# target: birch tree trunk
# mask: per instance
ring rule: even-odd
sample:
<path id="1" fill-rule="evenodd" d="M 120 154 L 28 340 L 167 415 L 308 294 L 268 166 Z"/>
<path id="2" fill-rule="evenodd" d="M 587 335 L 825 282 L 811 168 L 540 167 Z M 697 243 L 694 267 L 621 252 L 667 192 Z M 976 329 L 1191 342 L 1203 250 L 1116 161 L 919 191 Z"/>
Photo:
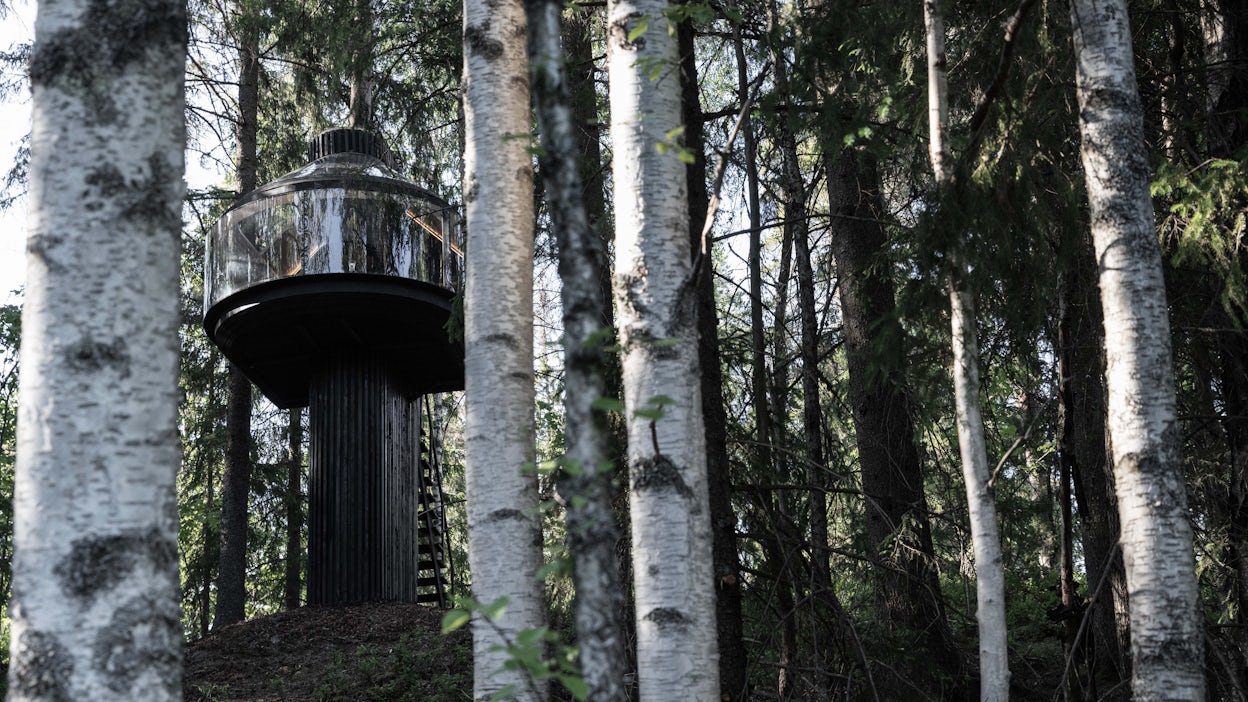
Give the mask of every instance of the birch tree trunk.
<path id="1" fill-rule="evenodd" d="M 677 41 L 664 13 L 670 7 L 662 0 L 610 0 L 608 7 L 608 58 L 615 195 L 615 254 L 614 286 L 627 411 L 639 686 L 641 702 L 678 699 L 706 701 L 719 699 L 715 612 L 708 491 L 697 350 L 696 293 L 688 247 L 685 165 L 669 147 L 682 126 Z"/>
<path id="2" fill-rule="evenodd" d="M 103 3 L 51 0 L 40 4 L 29 72 L 34 93 L 27 282 L 21 355 L 20 408 L 15 493 L 15 542 L 9 700 L 180 700 L 181 646 L 175 479 L 181 457 L 177 443 L 178 277 L 184 134 L 183 70 L 186 42 L 186 10 L 181 0 Z"/>
<path id="3" fill-rule="evenodd" d="M 474 598 L 487 605 L 506 597 L 508 605 L 495 622 L 474 622 L 474 700 L 484 700 L 509 685 L 520 700 L 545 700 L 547 690 L 520 670 L 502 670 L 509 654 L 495 648 L 515 640 L 519 632 L 543 625 L 546 615 L 541 585 L 534 575 L 541 564 L 541 534 L 534 457 L 534 410 L 532 276 L 534 229 L 532 169 L 527 147 L 530 123 L 525 14 L 520 0 L 464 0 L 465 203 L 468 239 L 465 305 L 465 355 L 466 403 L 465 435 L 469 554 Z"/>
<path id="4" fill-rule="evenodd" d="M 584 197 L 565 58 L 560 46 L 562 0 L 525 0 L 530 31 L 529 49 L 533 88 L 542 146 L 542 174 L 558 248 L 563 313 L 566 462 L 559 489 L 566 502 L 567 539 L 572 556 L 578 657 L 581 672 L 594 702 L 627 702 L 625 638 L 621 620 L 624 604 L 615 552 L 617 531 L 612 503 L 612 467 L 608 451 L 609 429 L 607 412 L 594 406 L 607 395 L 604 319 L 609 302 L 601 287 L 606 256 L 602 239 L 590 223 Z"/>
<path id="5" fill-rule="evenodd" d="M 1143 117 L 1134 73 L 1126 4 L 1121 0 L 1074 0 L 1072 10 L 1083 163 L 1088 194 L 1093 241 L 1098 263 L 1106 344 L 1106 382 L 1108 390 L 1108 421 L 1131 615 L 1132 684 L 1136 700 L 1204 700 L 1203 627 L 1180 450 L 1168 319 L 1160 256 L 1149 193 L 1150 176 L 1143 140 Z"/>
<path id="6" fill-rule="evenodd" d="M 989 484 L 990 477 L 981 411 L 975 303 L 968 279 L 969 269 L 956 243 L 949 255 L 948 289 L 950 298 L 954 381 L 959 445 L 970 518 L 976 570 L 980 676 L 980 699 L 985 702 L 1009 699 L 1008 645 L 1005 613 L 1004 574 L 996 507 Z M 924 11 L 927 53 L 930 155 L 939 201 L 954 187 L 952 160 L 947 142 L 948 108 L 943 21 L 938 0 L 924 0 Z"/>

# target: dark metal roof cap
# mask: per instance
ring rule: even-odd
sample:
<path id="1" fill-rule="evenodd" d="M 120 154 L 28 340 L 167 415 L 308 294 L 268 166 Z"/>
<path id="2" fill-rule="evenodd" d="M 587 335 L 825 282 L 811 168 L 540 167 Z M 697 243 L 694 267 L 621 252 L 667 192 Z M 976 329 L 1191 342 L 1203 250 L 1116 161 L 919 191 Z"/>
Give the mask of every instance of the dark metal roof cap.
<path id="1" fill-rule="evenodd" d="M 343 153 L 359 153 L 379 159 L 389 167 L 394 168 L 392 153 L 381 137 L 366 130 L 342 128 L 325 131 L 310 140 L 308 146 L 308 157 L 311 162 L 327 156 Z"/>

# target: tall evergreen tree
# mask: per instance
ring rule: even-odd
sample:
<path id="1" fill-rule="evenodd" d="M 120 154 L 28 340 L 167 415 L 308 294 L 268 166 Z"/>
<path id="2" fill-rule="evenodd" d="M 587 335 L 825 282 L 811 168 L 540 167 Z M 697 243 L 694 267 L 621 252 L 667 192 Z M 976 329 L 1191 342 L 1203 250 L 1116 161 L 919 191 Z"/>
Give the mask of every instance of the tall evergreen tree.
<path id="1" fill-rule="evenodd" d="M 251 489 L 252 435 L 251 427 L 252 399 L 251 382 L 237 366 L 229 364 L 227 387 L 225 467 L 222 489 L 221 546 L 217 583 L 217 595 L 214 628 L 238 622 L 245 619 L 248 507 Z M 259 111 L 260 39 L 256 19 L 240 7 L 237 13 L 236 33 L 238 42 L 238 112 L 235 131 L 237 147 L 235 176 L 241 198 L 256 188 L 258 164 L 257 148 Z"/>

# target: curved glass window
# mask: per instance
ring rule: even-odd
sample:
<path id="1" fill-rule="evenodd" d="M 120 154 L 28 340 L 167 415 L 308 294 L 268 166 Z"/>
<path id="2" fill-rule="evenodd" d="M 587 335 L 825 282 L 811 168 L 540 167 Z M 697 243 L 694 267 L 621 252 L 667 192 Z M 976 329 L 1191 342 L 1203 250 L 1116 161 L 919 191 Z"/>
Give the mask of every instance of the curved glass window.
<path id="1" fill-rule="evenodd" d="M 454 291 L 460 288 L 463 267 L 457 214 L 451 206 L 400 178 L 376 159 L 358 154 L 343 154 L 324 158 L 256 190 L 222 217 L 210 237 L 205 280 L 206 309 L 235 292 L 272 280 L 301 276 L 342 273 L 362 273 L 400 277 L 430 283 Z"/>

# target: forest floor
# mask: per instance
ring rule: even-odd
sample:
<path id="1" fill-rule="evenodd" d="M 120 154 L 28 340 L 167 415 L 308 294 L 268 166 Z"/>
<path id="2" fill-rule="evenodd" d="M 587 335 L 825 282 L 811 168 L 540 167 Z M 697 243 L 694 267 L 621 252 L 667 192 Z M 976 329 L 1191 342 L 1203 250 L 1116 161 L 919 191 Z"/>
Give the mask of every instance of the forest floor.
<path id="1" fill-rule="evenodd" d="M 186 646 L 183 691 L 187 702 L 379 701 L 394 702 L 405 700 L 442 701 L 471 699 L 472 677 L 471 638 L 467 627 L 445 636 L 439 631 L 443 610 L 421 605 L 389 603 L 351 606 L 305 607 L 228 626 Z"/>

